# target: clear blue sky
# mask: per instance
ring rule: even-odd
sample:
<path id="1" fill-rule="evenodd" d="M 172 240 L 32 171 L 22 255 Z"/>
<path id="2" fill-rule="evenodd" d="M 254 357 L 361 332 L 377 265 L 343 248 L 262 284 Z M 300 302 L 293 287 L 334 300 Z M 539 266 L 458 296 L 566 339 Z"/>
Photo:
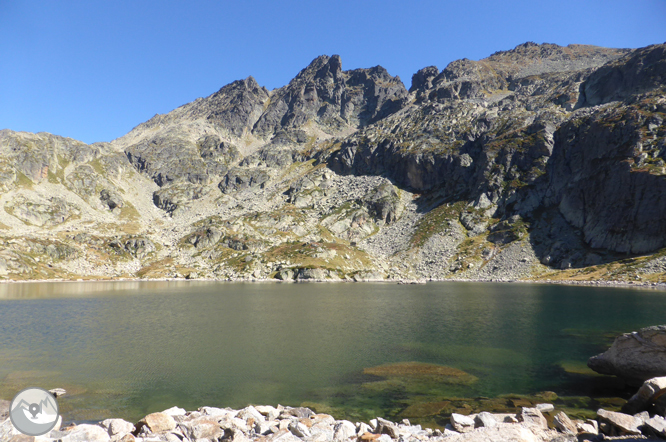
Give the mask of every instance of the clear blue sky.
<path id="1" fill-rule="evenodd" d="M 442 69 L 450 62 L 460 58 L 481 59 L 496 51 L 510 49 L 526 41 L 565 45 L 573 43 L 632 48 L 666 42 L 666 0 L 486 1 L 298 0 L 261 1 L 165 0 L 72 0 L 60 1 L 0 0 L 0 128 L 34 132 L 45 131 L 89 142 L 111 141 L 157 113 L 167 112 L 198 97 L 209 95 L 230 82 L 251 75 L 270 90 L 284 85 L 319 54 L 340 54 L 344 70 L 381 65 L 410 87 L 411 75 L 424 66 L 435 65 Z"/>

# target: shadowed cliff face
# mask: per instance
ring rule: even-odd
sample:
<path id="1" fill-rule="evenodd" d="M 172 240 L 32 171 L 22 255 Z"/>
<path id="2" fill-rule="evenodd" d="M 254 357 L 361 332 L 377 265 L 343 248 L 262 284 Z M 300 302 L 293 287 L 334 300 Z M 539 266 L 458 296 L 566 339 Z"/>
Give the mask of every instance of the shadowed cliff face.
<path id="1" fill-rule="evenodd" d="M 646 115 L 644 107 L 639 105 L 623 106 L 619 105 L 584 119 L 570 122 L 562 126 L 556 135 L 555 146 L 549 170 L 551 201 L 558 204 L 558 208 L 569 223 L 582 230 L 585 240 L 591 247 L 629 253 L 645 253 L 664 247 L 666 238 L 666 225 L 663 221 L 666 215 L 666 179 L 661 169 L 653 167 L 664 154 L 660 148 L 651 149 L 646 135 L 651 133 L 648 127 L 651 118 Z"/>
<path id="2" fill-rule="evenodd" d="M 665 282 L 666 212 L 666 44 L 633 50 L 527 43 L 478 61 L 464 59 L 452 62 L 442 71 L 432 65 L 414 74 L 410 90 L 380 66 L 344 71 L 339 55 L 317 57 L 286 86 L 269 92 L 251 77 L 231 83 L 215 93 L 147 121 L 116 141 L 91 145 L 48 134 L 0 132 L 0 203 L 0 241 L 7 247 L 0 255 L 0 276 L 29 278 L 70 275 L 161 277 L 184 275 L 218 278 L 336 279 L 461 278 L 485 279 L 598 278 Z"/>
<path id="3" fill-rule="evenodd" d="M 421 103 L 352 136 L 328 160 L 329 167 L 342 174 L 387 174 L 399 185 L 421 192 L 439 191 L 447 201 L 464 200 L 473 201 L 484 195 L 497 205 L 496 218 L 507 218 L 517 214 L 526 219 L 535 218 L 535 212 L 555 206 L 569 224 L 580 231 L 586 245 L 592 248 L 624 253 L 647 253 L 664 247 L 663 203 L 666 178 L 663 174 L 663 117 L 666 70 L 664 44 L 630 52 L 573 48 L 572 53 L 546 45 L 521 47 L 477 62 L 466 60 L 453 63 L 436 76 L 436 68 L 426 68 L 414 75 L 412 91 Z M 563 70 L 574 62 L 581 68 L 572 72 Z M 595 64 L 610 59 L 609 63 L 595 70 Z M 618 97 L 625 98 L 626 102 L 610 102 Z M 536 49 L 544 58 L 533 58 Z M 584 58 L 585 53 L 593 53 L 592 59 Z M 530 54 L 525 60 L 520 54 Z M 565 111 L 577 107 L 575 112 Z"/>

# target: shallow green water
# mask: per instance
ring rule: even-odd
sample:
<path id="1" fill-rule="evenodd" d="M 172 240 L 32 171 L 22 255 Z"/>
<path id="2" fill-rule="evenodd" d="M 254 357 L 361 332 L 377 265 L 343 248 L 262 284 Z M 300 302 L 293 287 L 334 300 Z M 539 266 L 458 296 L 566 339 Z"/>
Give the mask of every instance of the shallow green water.
<path id="1" fill-rule="evenodd" d="M 23 386 L 64 387 L 73 394 L 58 401 L 68 419 L 98 419 L 116 415 L 130 420 L 176 405 L 192 410 L 204 405 L 242 407 L 250 403 L 296 405 L 311 401 L 316 408 L 353 418 L 369 418 L 378 415 L 397 417 L 411 404 L 456 398 L 494 397 L 508 393 L 531 394 L 550 389 L 561 396 L 615 396 L 628 394 L 598 377 L 568 373 L 561 366 L 583 368 L 587 358 L 604 350 L 612 341 L 610 336 L 663 322 L 666 312 L 666 293 L 645 290 L 517 284 L 436 283 L 421 285 L 361 284 L 143 283 L 41 283 L 0 285 L 0 396 L 8 399 Z M 430 362 L 463 370 L 479 379 L 468 385 L 423 382 L 388 382 L 382 378 L 363 374 L 363 368 L 404 361 Z"/>

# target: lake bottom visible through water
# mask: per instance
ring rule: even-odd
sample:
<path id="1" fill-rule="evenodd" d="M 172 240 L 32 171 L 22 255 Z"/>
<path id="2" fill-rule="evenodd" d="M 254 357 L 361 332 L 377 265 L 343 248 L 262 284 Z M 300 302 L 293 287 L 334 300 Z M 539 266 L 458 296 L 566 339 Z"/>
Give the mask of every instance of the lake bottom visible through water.
<path id="1" fill-rule="evenodd" d="M 91 421 L 117 416 L 134 422 L 147 414 L 176 406 L 191 410 L 204 406 L 242 408 L 249 404 L 304 406 L 356 422 L 380 416 L 396 421 L 405 419 L 431 427 L 443 427 L 451 412 L 511 411 L 537 403 L 549 402 L 573 416 L 594 416 L 597 408 L 618 409 L 634 391 L 615 378 L 597 375 L 586 367 L 586 359 L 607 349 L 617 335 L 662 322 L 666 312 L 666 293 L 647 290 L 528 284 L 444 283 L 405 285 L 381 283 L 331 284 L 215 283 L 204 282 L 90 282 L 82 283 L 37 283 L 0 285 L 0 398 L 9 399 L 24 387 L 65 388 L 69 393 L 57 401 L 66 420 Z"/>

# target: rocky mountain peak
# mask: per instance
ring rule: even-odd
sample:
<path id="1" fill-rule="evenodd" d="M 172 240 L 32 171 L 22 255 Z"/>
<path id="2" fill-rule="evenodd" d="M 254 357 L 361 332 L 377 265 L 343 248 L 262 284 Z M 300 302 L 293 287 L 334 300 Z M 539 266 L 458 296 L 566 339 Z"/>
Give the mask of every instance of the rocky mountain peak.
<path id="1" fill-rule="evenodd" d="M 432 88 L 432 80 L 439 75 L 439 69 L 435 66 L 431 66 L 418 70 L 412 77 L 412 84 L 409 90 L 410 93 L 419 90 L 427 90 Z"/>
<path id="2" fill-rule="evenodd" d="M 291 81 L 288 85 L 274 91 L 270 104 L 253 129 L 255 135 L 265 137 L 275 133 L 279 130 L 293 130 L 304 126 L 309 122 L 313 122 L 320 131 L 331 134 L 348 129 L 355 129 L 371 122 L 380 115 L 384 116 L 398 109 L 407 93 L 399 77 L 393 77 L 382 67 L 342 71 L 341 59 L 338 55 L 328 56 L 324 55 L 316 58 Z"/>
<path id="3" fill-rule="evenodd" d="M 269 99 L 269 92 L 265 87 L 261 87 L 251 75 L 243 80 L 237 80 L 222 88 L 216 93 L 201 101 L 197 106 L 193 106 L 191 117 L 195 118 L 204 117 L 217 128 L 234 136 L 241 137 L 244 132 L 251 129 L 263 111 L 264 103 Z"/>
<path id="4" fill-rule="evenodd" d="M 341 59 L 339 55 L 333 55 L 331 56 L 323 55 L 316 58 L 293 79 L 292 82 L 310 81 L 314 79 L 322 80 L 337 81 L 342 71 Z"/>

